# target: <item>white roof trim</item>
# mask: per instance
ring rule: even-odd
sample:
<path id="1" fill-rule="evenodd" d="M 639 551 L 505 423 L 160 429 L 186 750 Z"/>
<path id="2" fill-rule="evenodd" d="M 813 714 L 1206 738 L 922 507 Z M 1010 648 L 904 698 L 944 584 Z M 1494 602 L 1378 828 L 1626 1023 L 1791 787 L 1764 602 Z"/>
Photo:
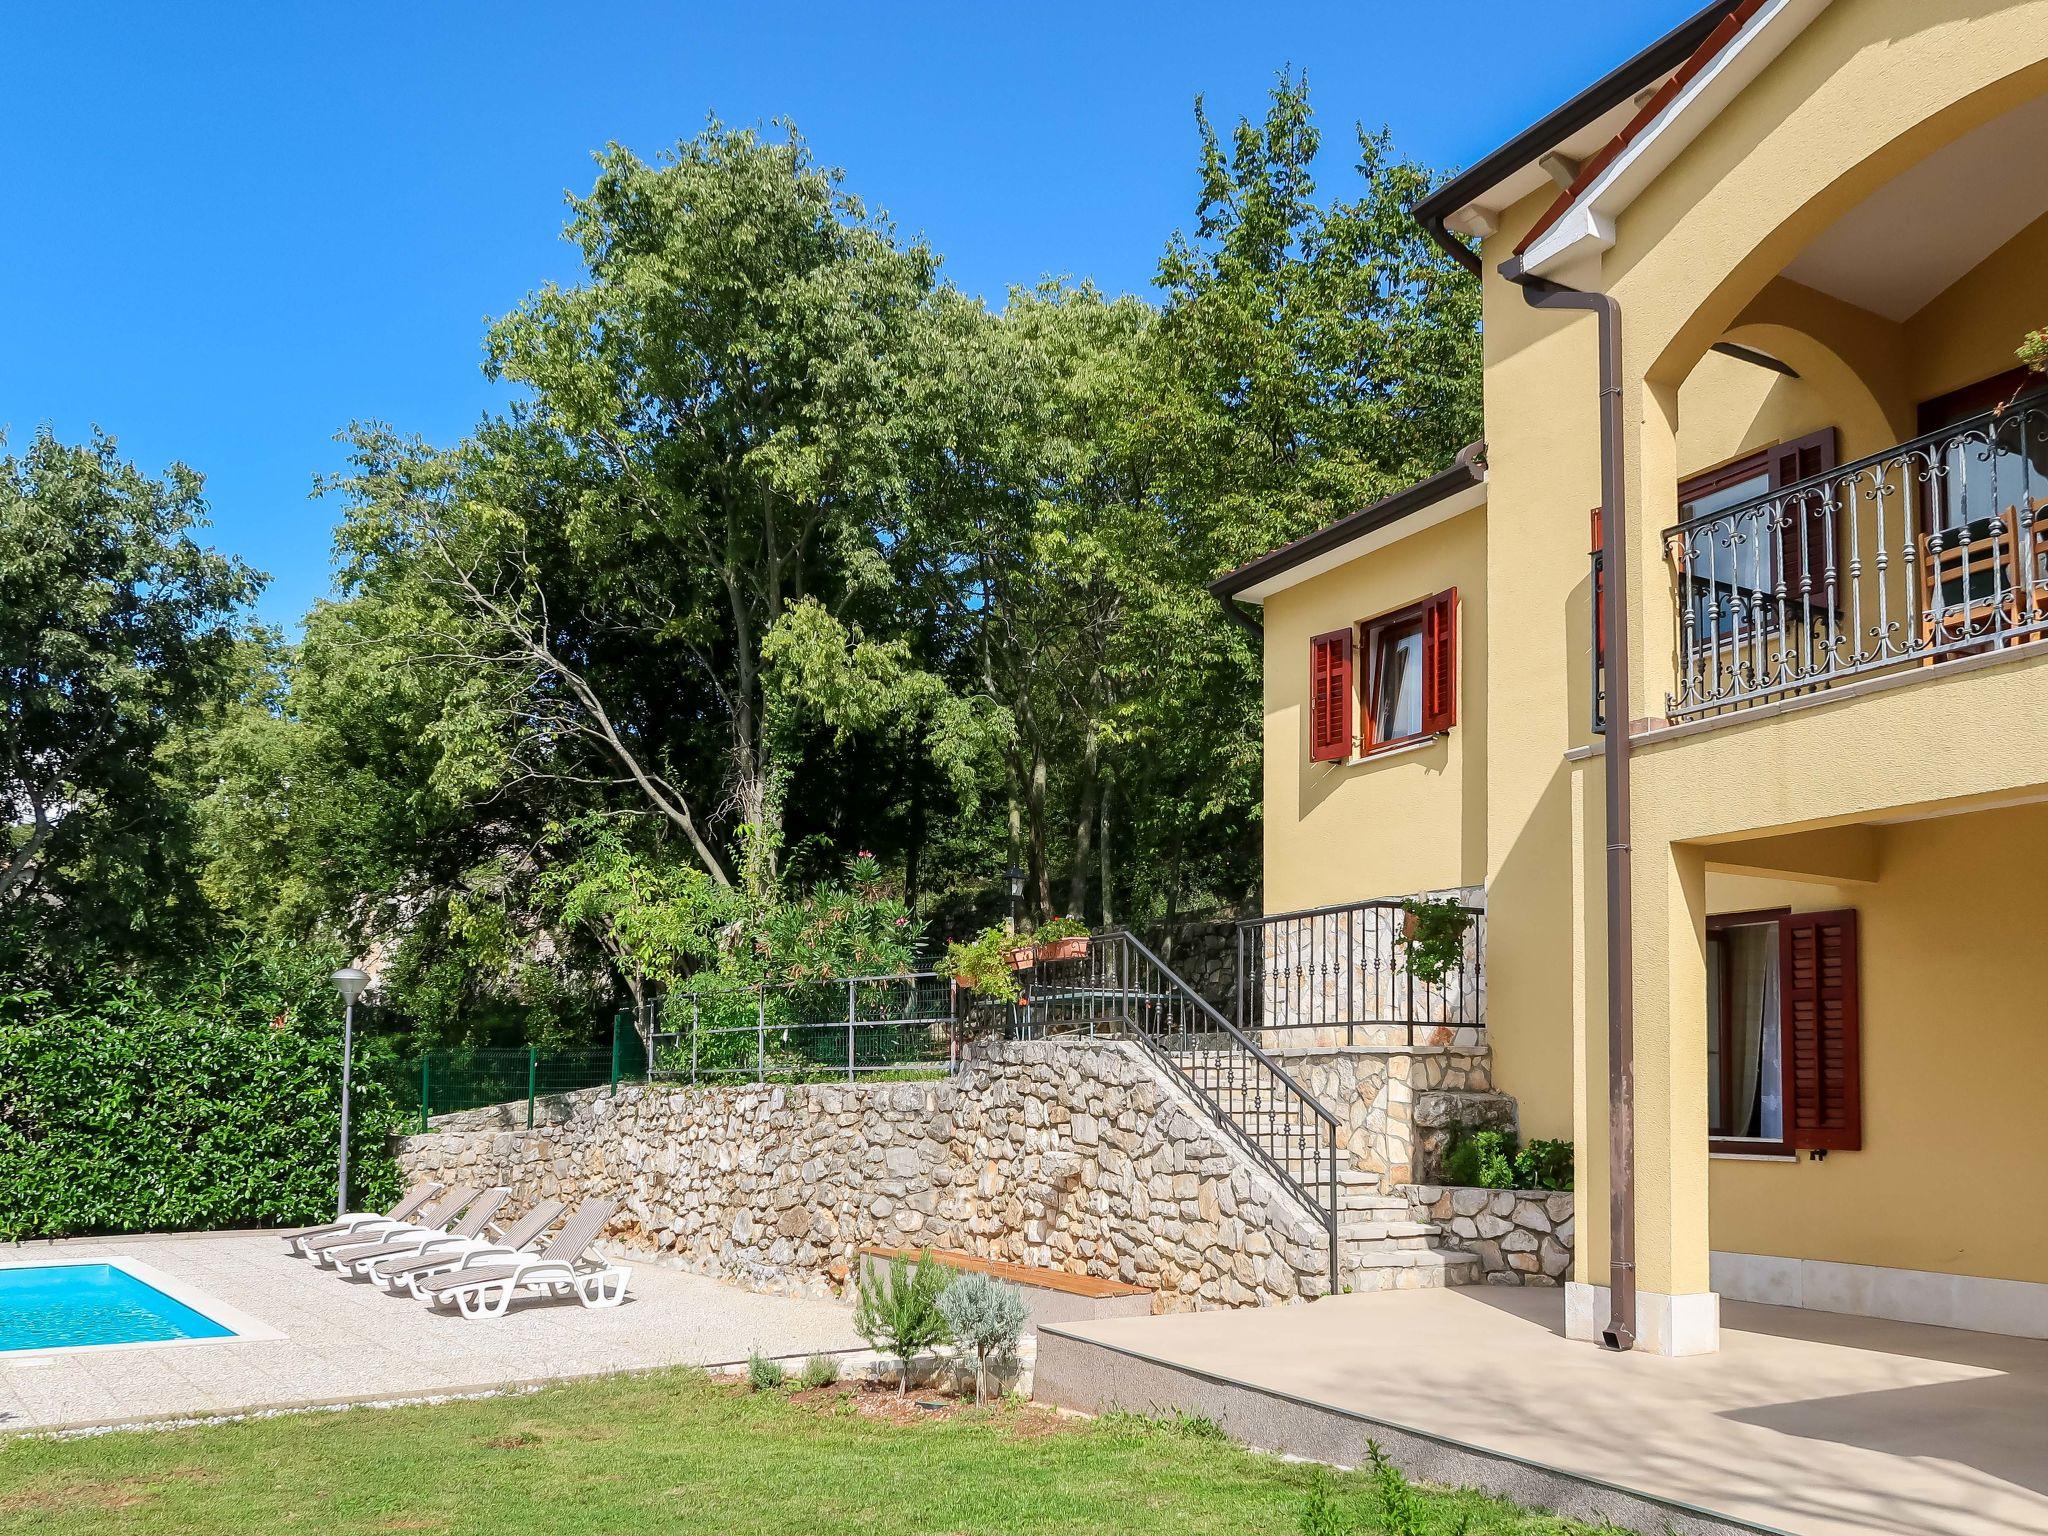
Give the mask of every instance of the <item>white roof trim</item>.
<path id="1" fill-rule="evenodd" d="M 1830 0 L 1768 0 L 1736 34 L 1596 177 L 1561 216 L 1522 256 L 1523 271 L 1549 276 L 1562 267 L 1614 246 L 1618 217 L 1728 103 L 1772 62 L 1798 33 L 1824 9 Z"/>
<path id="2" fill-rule="evenodd" d="M 1442 524 L 1486 504 L 1486 484 L 1482 481 L 1361 535 L 1233 595 L 1237 602 L 1261 605 L 1267 598 L 1367 556 L 1398 541 Z"/>

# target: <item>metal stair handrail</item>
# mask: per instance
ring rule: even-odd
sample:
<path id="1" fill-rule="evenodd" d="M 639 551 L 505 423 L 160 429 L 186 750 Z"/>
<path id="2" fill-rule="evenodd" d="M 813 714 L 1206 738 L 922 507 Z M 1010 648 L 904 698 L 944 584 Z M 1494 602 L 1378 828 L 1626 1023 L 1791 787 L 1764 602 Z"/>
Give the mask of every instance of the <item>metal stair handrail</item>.
<path id="1" fill-rule="evenodd" d="M 1022 1012 L 1027 1022 L 1035 1013 L 1050 1029 L 1055 1011 L 1066 1007 L 1068 1023 L 1094 1034 L 1106 1023 L 1119 1023 L 1204 1106 L 1213 1122 L 1317 1217 L 1328 1238 L 1329 1294 L 1340 1288 L 1338 1118 L 1276 1061 L 1130 931 L 1119 927 L 1091 937 L 1086 957 L 1049 963 L 1034 960 Z M 1221 1053 L 1195 1046 L 1197 1036 L 1228 1042 Z M 1274 1094 L 1288 1107 L 1277 1116 L 1271 1107 Z M 1190 1030 L 1190 1011 L 1204 1028 Z M 1262 1091 L 1247 1093 L 1255 1080 Z"/>

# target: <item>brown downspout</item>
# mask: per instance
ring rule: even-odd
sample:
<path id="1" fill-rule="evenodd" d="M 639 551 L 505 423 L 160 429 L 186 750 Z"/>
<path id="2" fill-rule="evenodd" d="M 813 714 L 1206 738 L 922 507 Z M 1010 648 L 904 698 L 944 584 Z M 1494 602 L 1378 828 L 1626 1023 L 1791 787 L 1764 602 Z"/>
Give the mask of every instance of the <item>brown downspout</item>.
<path id="1" fill-rule="evenodd" d="M 1502 275 L 1521 287 L 1526 301 L 1535 308 L 1589 311 L 1598 315 L 1603 543 L 1607 589 L 1607 728 L 1604 734 L 1607 914 L 1611 1311 L 1601 1342 L 1612 1350 L 1631 1350 L 1636 1338 L 1633 973 L 1629 737 L 1630 675 L 1628 573 L 1629 538 L 1621 435 L 1621 316 L 1618 302 L 1608 295 L 1574 290 L 1525 273 L 1518 258 L 1501 266 Z"/>

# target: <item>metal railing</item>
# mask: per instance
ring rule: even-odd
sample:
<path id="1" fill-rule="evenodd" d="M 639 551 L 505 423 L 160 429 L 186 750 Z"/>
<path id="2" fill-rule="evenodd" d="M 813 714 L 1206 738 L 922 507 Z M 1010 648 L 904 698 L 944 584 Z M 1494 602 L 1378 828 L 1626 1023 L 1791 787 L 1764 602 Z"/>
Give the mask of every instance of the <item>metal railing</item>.
<path id="1" fill-rule="evenodd" d="M 948 978 L 929 972 L 782 982 L 673 992 L 647 1005 L 643 1023 L 654 1078 L 706 1083 L 854 1081 L 863 1076 L 933 1077 L 952 1073 L 958 1061 L 957 994 Z"/>
<path id="2" fill-rule="evenodd" d="M 1275 1048 L 1418 1043 L 1418 1032 L 1485 1028 L 1484 956 L 1486 913 L 1481 907 L 1459 906 L 1468 919 L 1461 959 L 1436 983 L 1417 976 L 1409 965 L 1405 940 L 1411 914 L 1400 900 L 1377 900 L 1294 911 L 1243 920 L 1237 924 L 1237 1000 L 1239 1028 Z"/>
<path id="3" fill-rule="evenodd" d="M 418 1093 L 418 1127 L 429 1131 L 434 1116 L 503 1105 L 518 1116 L 522 1099 L 525 1128 L 534 1127 L 538 1100 L 554 1095 L 645 1080 L 647 1064 L 640 1038 L 631 1027 L 631 1014 L 623 1011 L 614 1018 L 612 1046 L 582 1049 L 534 1047 L 456 1050 L 425 1053 L 410 1065 Z"/>
<path id="4" fill-rule="evenodd" d="M 1665 703 L 1671 719 L 1687 718 L 1819 690 L 1876 672 L 2017 645 L 2048 633 L 2048 391 L 1668 529 L 1663 536 L 1674 585 L 1677 684 Z"/>
<path id="5" fill-rule="evenodd" d="M 1214 1123 L 1264 1170 L 1315 1214 L 1326 1230 L 1331 1293 L 1339 1288 L 1338 1210 L 1339 1132 L 1337 1118 L 1252 1040 L 1128 931 L 1118 930 L 1092 937 L 1083 955 L 1058 961 L 1035 960 L 1024 978 L 1024 999 L 1013 1008 L 1012 1032 L 1027 1039 L 1065 1033 L 1112 1034 L 1134 1039 L 1204 1107 Z"/>

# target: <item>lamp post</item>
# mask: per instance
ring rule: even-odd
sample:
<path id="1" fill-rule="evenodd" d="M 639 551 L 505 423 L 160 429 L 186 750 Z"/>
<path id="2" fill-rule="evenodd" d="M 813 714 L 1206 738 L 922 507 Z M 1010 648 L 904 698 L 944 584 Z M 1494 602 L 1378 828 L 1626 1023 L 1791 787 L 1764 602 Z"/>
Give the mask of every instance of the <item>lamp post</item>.
<path id="1" fill-rule="evenodd" d="M 337 1221 L 347 1214 L 348 1165 L 352 1051 L 353 1011 L 357 1000 L 368 986 L 370 979 L 365 971 L 352 966 L 337 970 L 330 978 L 344 1002 L 344 1037 L 337 1206 Z"/>
<path id="2" fill-rule="evenodd" d="M 1011 907 L 1008 927 L 1008 931 L 1012 937 L 1017 933 L 1021 920 L 1021 905 L 1024 888 L 1025 870 L 1012 863 L 1007 870 Z"/>

